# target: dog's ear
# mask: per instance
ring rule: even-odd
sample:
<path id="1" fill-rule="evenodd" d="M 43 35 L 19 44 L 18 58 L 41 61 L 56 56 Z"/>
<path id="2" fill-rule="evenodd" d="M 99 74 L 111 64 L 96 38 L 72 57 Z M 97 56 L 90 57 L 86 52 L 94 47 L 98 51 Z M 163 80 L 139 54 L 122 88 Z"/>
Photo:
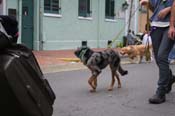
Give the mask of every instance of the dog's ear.
<path id="1" fill-rule="evenodd" d="M 80 52 L 80 47 L 77 47 L 77 48 L 74 52 L 74 53 L 77 57 L 79 50 Z"/>

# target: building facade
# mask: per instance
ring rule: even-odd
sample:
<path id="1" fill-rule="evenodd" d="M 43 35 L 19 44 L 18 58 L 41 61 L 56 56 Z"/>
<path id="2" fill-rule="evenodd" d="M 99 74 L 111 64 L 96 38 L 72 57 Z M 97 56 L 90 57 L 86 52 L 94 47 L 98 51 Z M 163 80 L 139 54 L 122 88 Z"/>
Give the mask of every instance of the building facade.
<path id="1" fill-rule="evenodd" d="M 125 29 L 126 23 L 126 18 L 125 10 L 123 10 L 124 0 L 3 0 L 3 1 L 0 7 L 1 11 L 0 13 L 6 15 L 12 15 L 16 16 L 16 17 L 19 22 L 19 26 L 20 36 L 18 42 L 26 44 L 29 47 L 35 50 L 49 50 L 70 49 L 74 49 L 81 45 L 83 41 L 86 41 L 88 46 L 94 48 L 103 48 L 107 47 L 107 42 L 115 39 L 114 47 L 116 44 L 124 42 L 122 37 L 127 29 Z"/>

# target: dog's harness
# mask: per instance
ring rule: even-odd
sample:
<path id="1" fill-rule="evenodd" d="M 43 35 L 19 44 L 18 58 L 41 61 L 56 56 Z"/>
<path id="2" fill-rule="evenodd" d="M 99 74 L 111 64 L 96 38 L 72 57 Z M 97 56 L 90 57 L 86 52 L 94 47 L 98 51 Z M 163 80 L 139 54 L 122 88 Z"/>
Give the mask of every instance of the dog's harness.
<path id="1" fill-rule="evenodd" d="M 81 61 L 84 61 L 85 60 L 84 57 L 88 49 L 86 48 L 87 49 L 83 49 L 80 53 L 78 57 L 79 57 Z"/>

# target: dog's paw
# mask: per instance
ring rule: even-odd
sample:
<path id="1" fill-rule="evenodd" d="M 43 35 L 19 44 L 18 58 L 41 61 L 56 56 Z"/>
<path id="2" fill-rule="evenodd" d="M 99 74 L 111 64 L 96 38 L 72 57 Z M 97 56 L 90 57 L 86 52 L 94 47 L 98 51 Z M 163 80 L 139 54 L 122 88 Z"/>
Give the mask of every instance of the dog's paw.
<path id="1" fill-rule="evenodd" d="M 108 89 L 108 91 L 112 91 L 114 89 Z"/>
<path id="2" fill-rule="evenodd" d="M 118 88 L 121 88 L 121 85 L 118 85 Z"/>
<path id="3" fill-rule="evenodd" d="M 128 74 L 128 73 L 127 69 L 126 71 L 123 71 L 121 75 L 123 76 Z"/>
<path id="4" fill-rule="evenodd" d="M 112 91 L 113 89 L 113 87 L 109 87 L 108 90 L 108 91 Z"/>
<path id="5" fill-rule="evenodd" d="M 93 93 L 97 91 L 95 89 L 91 89 L 90 92 Z"/>

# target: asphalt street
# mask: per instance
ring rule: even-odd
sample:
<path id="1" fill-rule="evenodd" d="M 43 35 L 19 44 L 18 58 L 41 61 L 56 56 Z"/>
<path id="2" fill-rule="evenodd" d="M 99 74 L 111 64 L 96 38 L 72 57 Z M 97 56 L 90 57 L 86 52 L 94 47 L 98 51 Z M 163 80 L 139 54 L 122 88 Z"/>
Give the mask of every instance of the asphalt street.
<path id="1" fill-rule="evenodd" d="M 111 76 L 109 68 L 106 68 L 98 78 L 98 85 L 96 93 L 90 93 L 89 90 L 90 88 L 87 81 L 90 76 L 90 71 L 86 69 L 53 73 L 44 74 L 49 81 L 52 87 L 56 94 L 56 100 L 54 106 L 54 112 L 53 116 L 175 116 L 175 84 L 174 84 L 172 92 L 166 95 L 167 100 L 165 103 L 158 105 L 153 105 L 148 103 L 148 99 L 153 95 L 156 89 L 156 85 L 158 77 L 158 70 L 155 63 L 144 63 L 140 64 L 133 64 L 121 65 L 130 72 L 128 75 L 122 77 L 120 76 L 122 84 L 122 88 L 117 88 L 117 82 L 113 91 L 109 92 L 107 89 L 109 85 L 111 80 Z M 171 66 L 174 72 L 175 66 Z"/>

